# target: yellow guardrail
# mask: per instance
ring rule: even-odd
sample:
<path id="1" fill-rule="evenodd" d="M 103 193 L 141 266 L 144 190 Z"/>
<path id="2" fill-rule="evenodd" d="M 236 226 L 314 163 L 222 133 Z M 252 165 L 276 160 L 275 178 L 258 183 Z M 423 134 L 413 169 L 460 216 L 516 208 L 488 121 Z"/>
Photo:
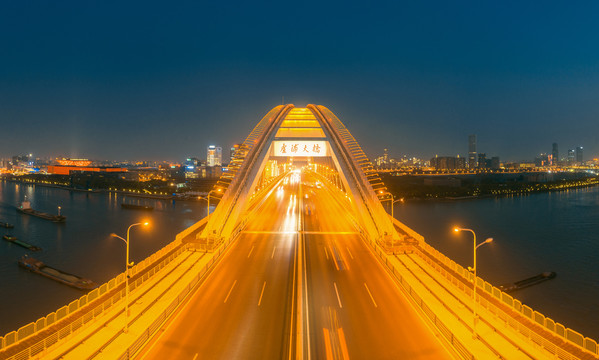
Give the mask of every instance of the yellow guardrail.
<path id="1" fill-rule="evenodd" d="M 477 283 L 478 289 L 482 289 L 488 294 L 505 304 L 512 310 L 541 326 L 552 334 L 594 355 L 599 355 L 599 347 L 596 340 L 586 337 L 572 329 L 568 328 L 535 310 L 479 277 L 477 277 Z M 472 284 L 473 274 L 425 242 L 423 237 L 402 223 L 396 219 L 393 219 L 395 225 L 399 227 L 411 236 L 418 234 L 420 247 L 427 254 L 422 254 L 419 250 L 415 249 L 419 256 L 466 294 L 472 295 L 472 285 L 466 286 L 454 277 L 453 273 L 446 270 L 430 258 L 430 256 Z M 481 297 L 477 297 L 480 304 L 493 313 L 523 336 L 554 354 L 558 359 L 577 359 L 574 356 L 558 345 L 540 335 L 514 318 L 513 314 L 510 314 Z"/>
<path id="2" fill-rule="evenodd" d="M 0 355 L 3 350 L 35 335 L 65 318 L 78 312 L 83 312 L 82 316 L 74 321 L 66 324 L 41 340 L 7 359 L 27 359 L 38 354 L 79 329 L 85 324 L 101 315 L 112 306 L 120 302 L 124 296 L 125 288 L 98 304 L 91 304 L 97 299 L 124 283 L 126 273 L 122 273 L 97 288 L 55 311 L 39 319 L 5 335 L 0 338 Z M 138 287 L 179 255 L 186 250 L 182 245 L 181 240 L 206 223 L 206 217 L 176 236 L 175 240 L 130 269 L 130 278 L 143 273 L 136 281 L 130 282 L 130 291 Z M 160 258 L 175 250 L 171 255 L 159 262 Z"/>

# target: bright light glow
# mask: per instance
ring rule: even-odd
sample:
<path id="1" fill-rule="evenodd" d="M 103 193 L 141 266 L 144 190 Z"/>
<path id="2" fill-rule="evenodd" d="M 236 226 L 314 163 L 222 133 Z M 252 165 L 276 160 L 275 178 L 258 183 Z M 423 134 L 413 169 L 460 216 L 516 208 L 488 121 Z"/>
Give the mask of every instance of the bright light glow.
<path id="1" fill-rule="evenodd" d="M 144 226 L 148 226 L 149 224 L 149 222 L 144 222 L 143 224 Z"/>
<path id="2" fill-rule="evenodd" d="M 454 230 L 455 232 L 459 232 L 461 230 L 459 228 L 455 227 Z"/>

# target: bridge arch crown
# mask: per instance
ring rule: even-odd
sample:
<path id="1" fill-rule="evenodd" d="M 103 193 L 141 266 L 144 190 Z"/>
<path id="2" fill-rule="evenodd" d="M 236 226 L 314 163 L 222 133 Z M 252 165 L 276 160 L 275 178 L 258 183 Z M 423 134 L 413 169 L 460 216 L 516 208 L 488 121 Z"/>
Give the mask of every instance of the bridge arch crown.
<path id="1" fill-rule="evenodd" d="M 221 177 L 215 186 L 220 201 L 208 220 L 205 230 L 195 240 L 207 246 L 216 246 L 225 239 L 229 238 L 244 227 L 251 205 L 270 181 L 290 171 L 291 167 L 290 163 L 297 163 L 321 165 L 336 172 L 339 186 L 346 194 L 349 201 L 349 209 L 354 215 L 356 228 L 367 238 L 377 241 L 385 237 L 398 237 L 393 225 L 378 197 L 387 194 L 387 189 L 358 143 L 341 121 L 326 106 L 309 104 L 303 109 L 290 104 L 277 106 L 270 110 L 252 130 L 232 160 L 228 172 Z"/>

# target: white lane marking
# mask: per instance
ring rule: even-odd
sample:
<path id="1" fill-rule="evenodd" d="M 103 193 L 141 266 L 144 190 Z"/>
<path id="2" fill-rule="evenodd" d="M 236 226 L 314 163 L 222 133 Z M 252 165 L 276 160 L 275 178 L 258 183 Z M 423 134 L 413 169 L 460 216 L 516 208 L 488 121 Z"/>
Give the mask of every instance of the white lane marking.
<path id="1" fill-rule="evenodd" d="M 251 250 L 249 251 L 251 252 L 249 252 L 247 257 L 249 258 L 252 252 L 253 252 L 254 246 L 252 246 Z"/>
<path id="2" fill-rule="evenodd" d="M 273 258 L 275 253 L 276 247 L 277 246 L 274 246 L 271 256 L 271 260 Z"/>
<path id="3" fill-rule="evenodd" d="M 341 303 L 340 298 L 337 287 L 336 283 L 334 281 L 334 286 L 336 293 L 338 301 L 340 308 L 344 308 L 343 307 Z"/>
<path id="4" fill-rule="evenodd" d="M 353 261 L 354 258 L 349 248 L 350 247 L 346 247 L 347 250 L 349 254 Z"/>
<path id="5" fill-rule="evenodd" d="M 200 353 L 196 353 L 193 358 L 192 360 L 196 360 L 199 354 Z"/>
<path id="6" fill-rule="evenodd" d="M 324 249 L 327 260 L 329 260 L 329 257 L 328 253 L 327 248 L 325 245 Z"/>
<path id="7" fill-rule="evenodd" d="M 266 281 L 264 281 L 264 282 L 260 296 L 258 304 L 259 307 L 261 304 L 261 302 L 263 295 L 266 283 Z"/>
<path id="8" fill-rule="evenodd" d="M 340 270 L 336 255 L 333 250 L 333 248 L 331 248 L 331 255 L 333 259 L 333 261 L 337 270 L 339 271 Z"/>
<path id="9" fill-rule="evenodd" d="M 375 307 L 378 307 L 366 283 L 364 283 L 364 285 Z"/>
<path id="10" fill-rule="evenodd" d="M 235 280 L 226 297 L 224 301 L 224 303 L 226 303 L 233 289 L 236 284 L 237 280 Z"/>

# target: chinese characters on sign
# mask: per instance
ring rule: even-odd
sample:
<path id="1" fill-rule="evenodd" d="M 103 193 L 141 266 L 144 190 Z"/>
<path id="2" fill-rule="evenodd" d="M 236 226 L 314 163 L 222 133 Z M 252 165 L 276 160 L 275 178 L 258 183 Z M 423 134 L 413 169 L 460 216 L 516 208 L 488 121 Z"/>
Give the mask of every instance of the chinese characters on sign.
<path id="1" fill-rule="evenodd" d="M 317 157 L 327 156 L 327 147 L 325 141 L 273 141 L 274 152 L 274 156 L 294 156 Z"/>

